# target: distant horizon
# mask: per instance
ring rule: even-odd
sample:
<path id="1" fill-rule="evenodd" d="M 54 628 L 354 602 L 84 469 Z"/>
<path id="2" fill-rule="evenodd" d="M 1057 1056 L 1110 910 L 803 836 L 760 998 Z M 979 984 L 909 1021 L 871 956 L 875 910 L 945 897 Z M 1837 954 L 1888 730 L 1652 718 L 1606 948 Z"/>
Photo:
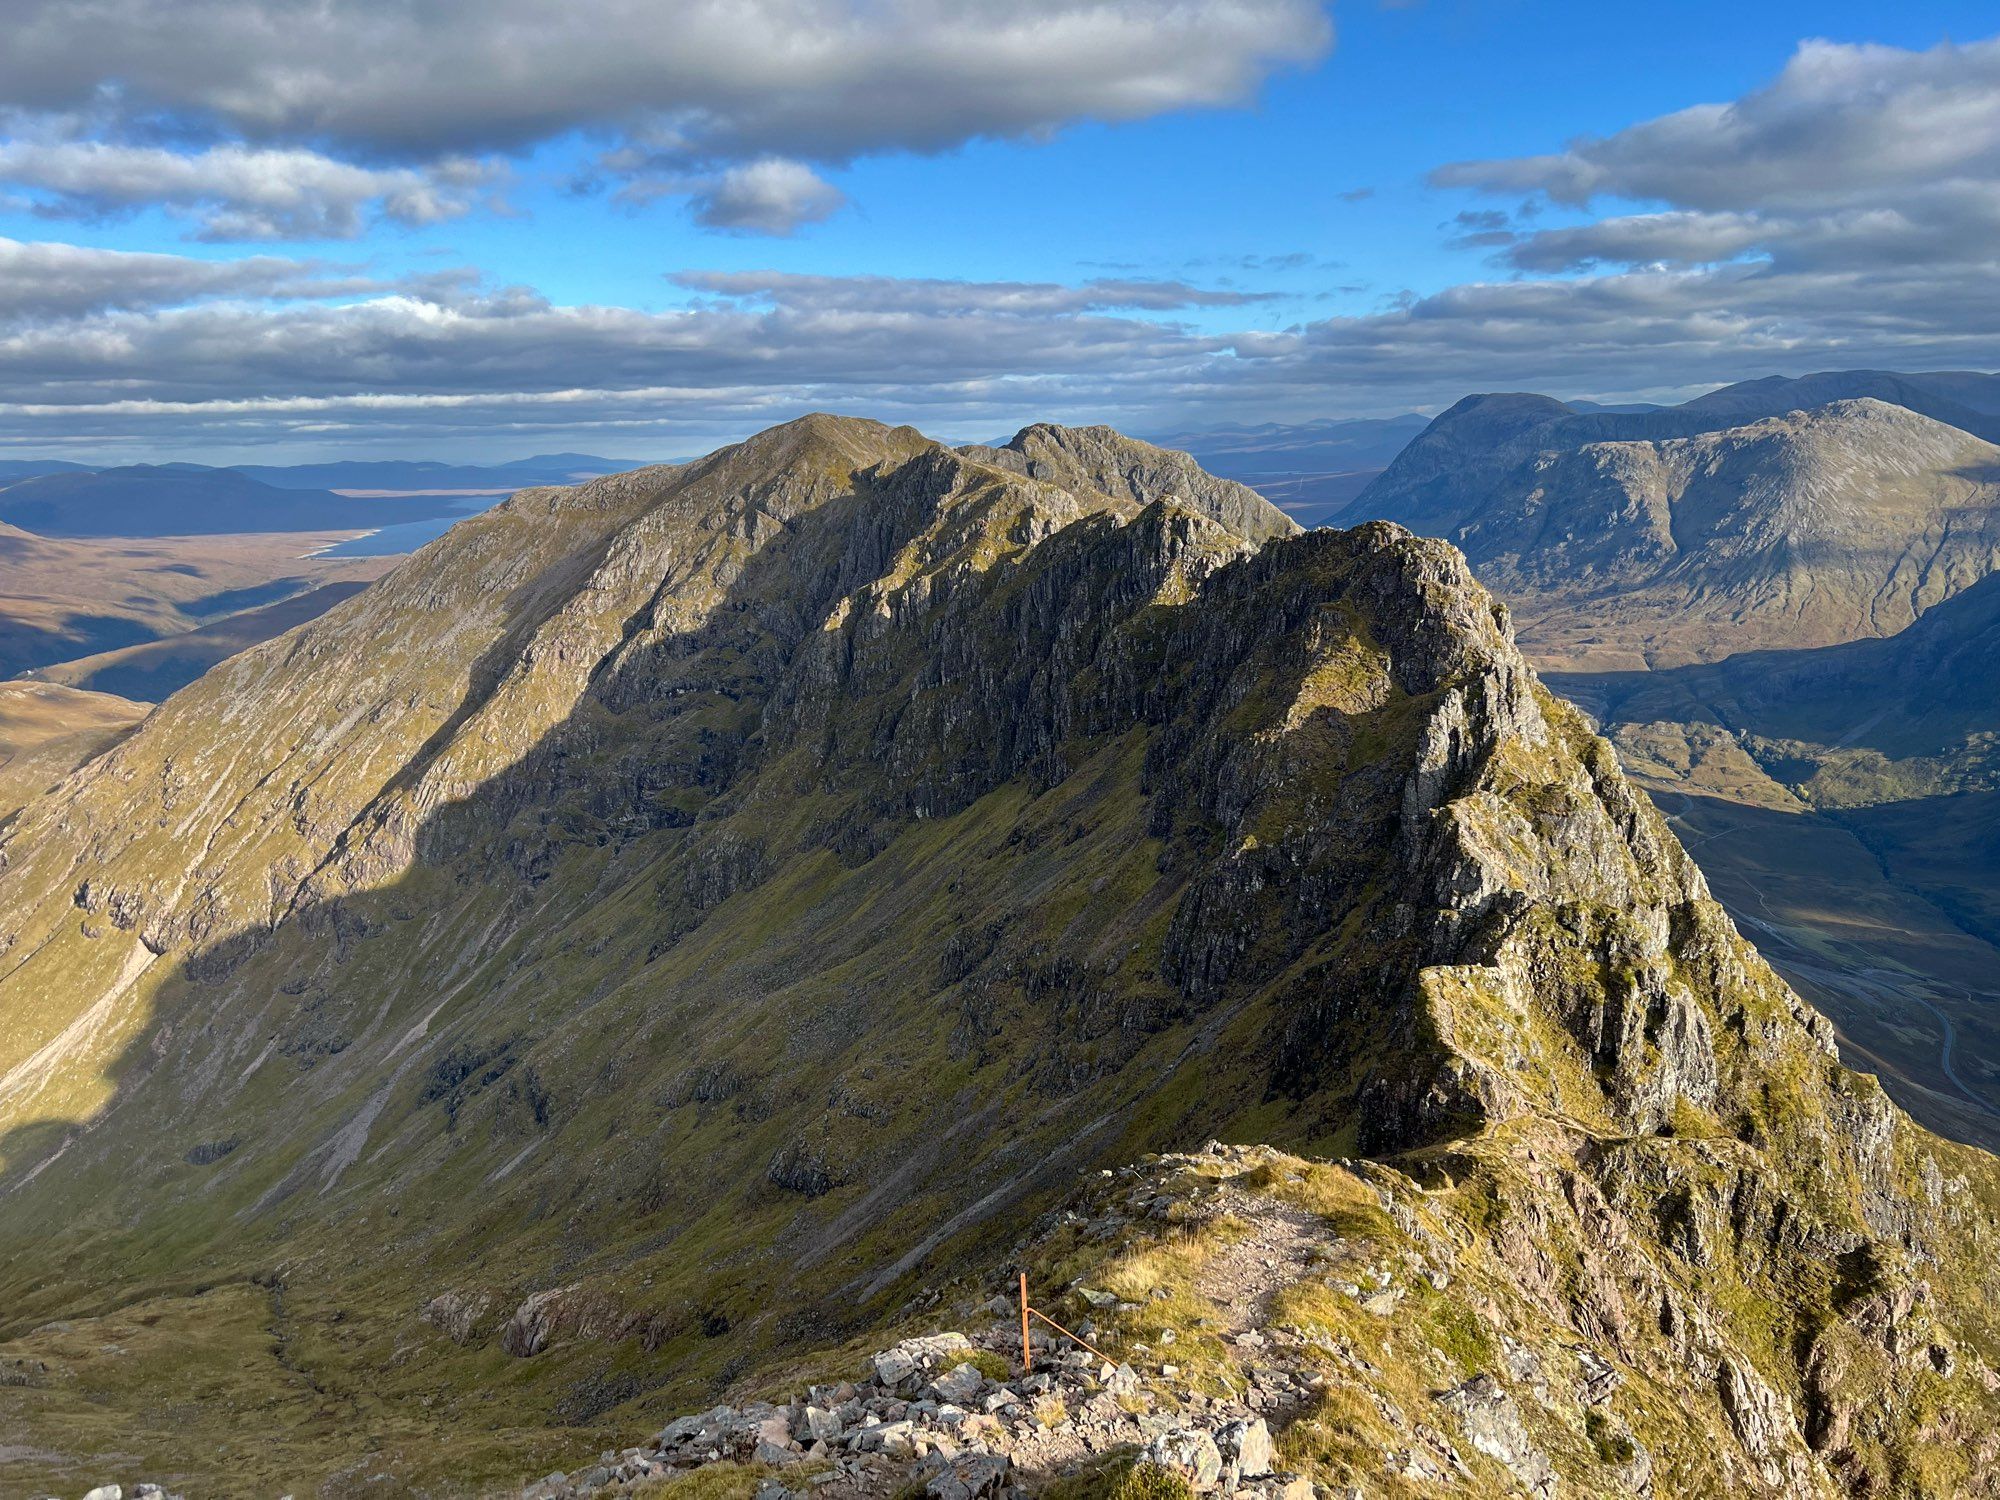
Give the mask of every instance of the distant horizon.
<path id="1" fill-rule="evenodd" d="M 272 457 L 272 446 L 239 449 L 231 456 L 220 456 L 227 448 L 150 448 L 146 453 L 85 456 L 83 451 L 39 452 L 0 435 L 0 462 L 50 462 L 96 468 L 132 468 L 196 463 L 209 468 L 313 468 L 322 464 L 449 464 L 458 468 L 500 468 L 568 455 L 637 469 L 650 464 L 677 464 L 826 408 L 807 405 L 746 428 L 722 432 L 669 456 L 614 456 L 577 448 L 543 448 L 505 459 L 487 455 L 477 433 L 440 439 L 433 448 L 416 448 L 407 440 L 394 440 L 394 450 L 379 450 L 363 435 L 335 446 L 298 450 L 302 456 Z M 1347 422 L 1387 422 L 1408 416 L 1431 420 L 1467 396 L 1502 394 L 1533 394 L 1572 404 L 1585 401 L 1612 407 L 1633 404 L 1672 406 L 1754 380 L 1791 380 L 1828 372 L 1833 366 L 1817 366 L 1808 370 L 1784 370 L 1709 382 L 1645 396 L 1560 394 L 1527 386 L 1513 390 L 1464 390 L 1426 410 L 1412 406 L 1391 412 L 1310 416 L 1289 422 L 1243 418 L 1171 429 L 1161 424 L 1120 426 L 1120 432 L 1151 442 L 1179 434 L 1191 436 L 1240 428 L 1293 428 Z M 952 447 L 1004 439 L 1027 426 L 1053 418 L 1031 416 L 1005 429 L 973 432 L 933 432 L 918 422 L 907 424 Z M 1888 374 L 1993 374 L 1984 370 L 1889 370 L 1884 366 L 1849 366 L 1853 368 L 1879 368 Z M 864 410 L 834 410 L 835 415 L 886 420 Z M 1093 426 L 1086 417 L 1067 426 Z M 215 456 L 194 456 L 198 451 Z"/>
<path id="2" fill-rule="evenodd" d="M 358 0 L 275 25 L 258 0 L 219 0 L 178 13 L 171 46 L 122 45 L 152 32 L 152 0 L 72 8 L 34 0 L 0 60 L 0 454 L 284 464 L 337 456 L 491 463 L 496 452 L 700 452 L 812 409 L 866 414 L 957 442 L 1042 420 L 1143 434 L 1440 411 L 1468 392 L 1534 390 L 1607 404 L 1672 403 L 1733 380 L 1834 369 L 1993 369 L 2000 349 L 2000 44 L 1990 6 L 1938 0 L 1887 10 L 1853 0 L 1691 1 L 1672 16 L 1571 0 L 1511 8 L 1473 0 L 1057 0 L 986 10 L 930 1 L 632 8 L 609 0 L 444 12 Z"/>

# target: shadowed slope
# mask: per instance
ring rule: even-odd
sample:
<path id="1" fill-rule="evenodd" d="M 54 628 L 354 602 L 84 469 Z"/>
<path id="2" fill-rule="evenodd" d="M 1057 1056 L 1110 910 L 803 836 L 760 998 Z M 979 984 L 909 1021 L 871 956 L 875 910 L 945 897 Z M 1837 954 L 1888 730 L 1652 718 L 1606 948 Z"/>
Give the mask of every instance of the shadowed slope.
<path id="1" fill-rule="evenodd" d="M 1487 1174 L 1486 1149 L 1555 1153 L 1562 1172 L 1492 1187 L 1504 1228 L 1602 1199 L 1641 1255 L 1705 1267 L 1673 1307 L 1699 1324 L 1660 1373 L 1688 1447 L 1762 1494 L 1835 1493 L 1839 1473 L 1882 1475 L 1952 1422 L 1990 1421 L 1971 1351 L 1992 1348 L 1991 1163 L 1927 1139 L 1832 1057 L 1827 1030 L 1734 934 L 1689 860 L 1574 713 L 1543 693 L 1456 552 L 1385 526 L 1257 540 L 1231 524 L 1237 498 L 1180 469 L 1096 465 L 1104 438 L 1033 428 L 1084 469 L 1057 482 L 868 422 L 810 417 L 691 464 L 521 495 L 422 551 L 380 585 L 206 675 L 15 824 L 0 847 L 1 1332 L 49 1348 L 33 1327 L 134 1306 L 242 1359 L 240 1380 L 272 1414 L 255 1436 L 175 1420 L 153 1388 L 64 1343 L 65 1381 L 97 1380 L 95 1403 L 0 1391 L 17 1430 L 75 1453 L 140 1446 L 216 1483 L 218 1443 L 244 1490 L 364 1468 L 415 1491 L 522 1473 L 556 1447 L 555 1423 L 619 1430 L 877 1327 L 937 1278 L 997 1256 L 1076 1170 L 1221 1132 Z M 1964 1353 L 1958 1378 L 1913 1416 L 1866 1401 L 1903 1381 L 1841 1289 L 1791 1271 L 1845 1257 L 1857 1263 L 1855 1307 L 1936 1266 L 1929 1327 Z M 1783 1401 L 1850 1411 L 1840 1454 L 1818 1451 Z M 1638 1315 L 1643 1287 L 1563 1322 L 1579 1338 Z"/>

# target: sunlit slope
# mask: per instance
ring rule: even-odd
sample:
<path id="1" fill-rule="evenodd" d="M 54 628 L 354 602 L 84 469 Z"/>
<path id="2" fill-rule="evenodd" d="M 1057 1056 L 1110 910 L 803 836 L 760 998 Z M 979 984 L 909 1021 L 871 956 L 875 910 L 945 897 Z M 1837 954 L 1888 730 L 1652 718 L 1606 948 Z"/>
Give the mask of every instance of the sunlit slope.
<path id="1" fill-rule="evenodd" d="M 1685 1450 L 1773 1496 L 1896 1484 L 1914 1451 L 1993 1420 L 1992 1160 L 1927 1138 L 1834 1057 L 1828 1030 L 1738 937 L 1685 853 L 1578 714 L 1544 693 L 1457 552 L 1384 525 L 1307 535 L 1115 433 L 1031 429 L 1009 452 L 1049 445 L 1048 468 L 952 452 L 907 429 L 812 417 L 688 465 L 525 494 L 426 548 L 374 589 L 210 672 L 10 828 L 1 849 L 0 1333 L 56 1373 L 0 1400 L 23 1445 L 61 1453 L 156 1452 L 219 1493 L 297 1486 L 360 1465 L 432 1494 L 525 1477 L 562 1423 L 613 1435 L 908 1316 L 936 1279 L 1005 1261 L 1036 1213 L 1083 1170 L 1219 1133 L 1329 1155 L 1377 1155 L 1469 1185 L 1468 1221 L 1510 1244 L 1553 1215 L 1620 1256 L 1556 1266 L 1536 1285 L 1549 1333 L 1648 1361 Z M 189 1415 L 134 1364 L 101 1361 L 140 1309 L 227 1369 L 228 1400 Z M 1657 1341 L 1619 1331 L 1646 1307 L 1642 1285 L 1568 1298 L 1564 1279 L 1670 1266 L 1683 1333 Z M 1922 1333 L 1950 1364 L 1899 1365 L 1871 1308 L 1922 1281 Z M 1815 1436 L 1814 1404 L 1849 1412 L 1838 1453 Z M 274 1414 L 246 1446 L 240 1411 Z"/>
<path id="2" fill-rule="evenodd" d="M 2000 449 L 1970 433 L 1881 400 L 1848 400 L 1692 435 L 1644 436 L 1645 425 L 1690 423 L 1684 412 L 1585 418 L 1539 396 L 1470 397 L 1434 422 L 1357 501 L 1353 514 L 1385 517 L 1462 546 L 1480 577 L 1517 610 L 1524 648 L 1547 669 L 1602 671 L 1678 665 L 1763 647 L 1809 647 L 1899 631 L 1933 606 L 2000 568 Z"/>

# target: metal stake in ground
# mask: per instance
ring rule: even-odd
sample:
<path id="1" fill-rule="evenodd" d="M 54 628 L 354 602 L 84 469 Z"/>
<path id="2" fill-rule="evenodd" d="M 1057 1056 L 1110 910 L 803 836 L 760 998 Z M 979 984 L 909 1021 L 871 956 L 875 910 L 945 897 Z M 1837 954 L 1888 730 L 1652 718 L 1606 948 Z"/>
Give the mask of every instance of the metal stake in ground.
<path id="1" fill-rule="evenodd" d="M 1032 1372 L 1032 1357 L 1030 1337 L 1030 1310 L 1027 1288 L 1027 1276 L 1025 1271 L 1020 1271 L 1019 1284 L 1024 1376 Z"/>
<path id="2" fill-rule="evenodd" d="M 1028 1299 L 1026 1272 L 1019 1273 L 1019 1296 L 1021 1313 L 1024 1374 L 1032 1372 L 1032 1357 L 1030 1335 L 1030 1317 L 1036 1318 L 1108 1364 L 1117 1363 L 1108 1356 L 1080 1336 L 1064 1327 L 1041 1311 L 1030 1306 Z"/>

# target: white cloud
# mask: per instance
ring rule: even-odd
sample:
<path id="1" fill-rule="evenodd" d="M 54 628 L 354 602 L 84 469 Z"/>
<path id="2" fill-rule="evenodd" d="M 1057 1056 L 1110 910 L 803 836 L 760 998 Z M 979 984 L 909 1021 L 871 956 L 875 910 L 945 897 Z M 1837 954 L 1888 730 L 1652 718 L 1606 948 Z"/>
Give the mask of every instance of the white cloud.
<path id="1" fill-rule="evenodd" d="M 1839 368 L 1991 368 L 2000 362 L 2000 156 L 1953 141 L 1921 148 L 1909 138 L 1955 119 L 1978 140 L 1985 105 L 1967 83 L 1995 52 L 1984 45 L 1919 53 L 1806 46 L 1771 87 L 1734 104 L 1684 112 L 1554 156 L 1452 169 L 1453 180 L 1507 192 L 1571 193 L 1586 172 L 1621 211 L 1587 222 L 1470 209 L 1449 225 L 1500 255 L 1506 276 L 1406 297 L 1377 312 L 1255 330 L 1227 314 L 1259 293 L 1115 276 L 1069 283 L 692 270 L 673 277 L 687 304 L 664 312 L 555 304 L 529 290 L 485 290 L 450 280 L 355 301 L 327 287 L 336 273 L 272 259 L 212 263 L 172 257 L 61 266 L 66 247 L 34 247 L 48 264 L 0 313 L 0 441 L 143 432 L 258 440 L 303 433 L 424 440 L 535 433 L 628 435 L 666 453 L 818 406 L 857 411 L 980 436 L 1032 417 L 1113 421 L 1141 429 L 1439 406 L 1475 389 L 1533 389 L 1603 398 L 1662 395 L 1749 376 Z M 1738 183 L 1645 202 L 1674 182 L 1673 150 L 1687 150 L 1722 175 L 1743 159 Z M 1761 201 L 1754 187 L 1788 149 L 1803 163 L 1780 203 Z M 1823 160 L 1823 132 L 1859 155 L 1852 175 Z"/>
<path id="2" fill-rule="evenodd" d="M 191 214 L 199 220 L 199 238 L 218 241 L 353 238 L 363 233 L 372 216 L 411 226 L 435 223 L 467 213 L 494 169 L 467 161 L 447 161 L 426 169 L 357 167 L 302 148 L 256 149 L 228 143 L 192 153 L 79 139 L 0 140 L 0 179 L 36 193 L 31 205 L 48 216 L 94 217 L 155 204 Z"/>
<path id="3" fill-rule="evenodd" d="M 787 233 L 840 207 L 839 192 L 812 170 L 883 152 L 942 152 L 978 138 L 1039 139 L 1081 120 L 1127 121 L 1187 108 L 1245 103 L 1273 70 L 1313 62 L 1332 42 L 1321 0 L 747 0 L 485 0 L 475 5 L 426 0 L 11 0 L 0 61 L 0 111 L 21 135 L 84 121 L 91 136 L 124 144 L 96 163 L 73 151 L 39 168 L 49 190 L 91 206 L 133 191 L 143 143 L 161 131 L 218 148 L 161 173 L 160 189 L 201 208 L 218 236 L 350 232 L 365 202 L 408 222 L 463 211 L 448 164 L 582 133 L 608 141 L 602 164 L 645 196 L 694 192 L 703 221 L 733 232 Z M 81 173 L 96 180 L 67 190 L 56 183 Z"/>
<path id="4" fill-rule="evenodd" d="M 798 310 L 919 314 L 939 316 L 978 314 L 1029 316 L 1116 310 L 1164 311 L 1211 307 L 1232 307 L 1268 300 L 1268 294 L 1199 288 L 1184 282 L 1100 278 L 1077 284 L 1035 282 L 974 282 L 936 278 L 816 275 L 768 271 L 682 272 L 671 278 L 685 288 L 731 298 L 766 302 Z"/>
<path id="5" fill-rule="evenodd" d="M 1579 138 L 1558 154 L 1447 165 L 1433 175 L 1437 183 L 1513 193 L 1537 190 L 1563 203 L 1584 204 L 1601 197 L 1664 202 L 1697 210 L 1815 211 L 1871 204 L 1911 186 L 1967 179 L 1991 183 L 2000 173 L 2000 39 L 1913 52 L 1885 46 L 1806 41 L 1772 83 L 1731 103 L 1699 105 L 1629 127 L 1606 138 Z"/>
<path id="6" fill-rule="evenodd" d="M 184 256 L 90 248 L 58 243 L 30 243 L 0 238 L 0 330 L 9 326 L 74 330 L 77 320 L 95 314 L 182 306 L 211 298 L 324 298 L 381 290 L 382 283 L 291 259 L 265 256 L 228 260 L 207 260 Z"/>
<path id="7" fill-rule="evenodd" d="M 1557 271 L 1599 263 L 1691 265 L 1762 256 L 1778 267 L 1934 266 L 1988 260 L 2000 222 L 2000 39 L 1915 51 L 1817 41 L 1803 43 L 1774 81 L 1734 102 L 1704 104 L 1645 121 L 1606 137 L 1582 137 L 1555 154 L 1450 164 L 1432 173 L 1433 184 L 1509 195 L 1535 194 L 1555 203 L 1584 208 L 1603 200 L 1665 204 L 1666 210 L 1508 236 L 1502 259 L 1526 271 Z"/>
<path id="8" fill-rule="evenodd" d="M 510 442 L 516 434 L 568 434 L 632 452 L 622 435 L 672 453 L 814 407 L 856 411 L 943 431 L 985 436 L 1027 419 L 1106 420 L 1143 431 L 1199 420 L 1282 420 L 1443 404 L 1472 389 L 1553 388 L 1558 394 L 1652 394 L 1750 374 L 1860 365 L 1920 368 L 1984 366 L 2000 343 L 2000 269 L 1878 286 L 1849 270 L 1773 275 L 1757 267 L 1723 267 L 1465 285 L 1373 315 L 1328 319 L 1278 332 L 1213 333 L 1158 318 L 1163 308 L 1200 306 L 1216 295 L 1174 283 L 1018 284 L 689 272 L 677 279 L 698 297 L 675 311 L 560 305 L 526 291 L 409 290 L 392 295 L 266 305 L 232 298 L 224 280 L 197 282 L 187 305 L 169 305 L 171 278 L 150 295 L 72 299 L 104 309 L 57 320 L 0 317 L 0 442 L 143 435 L 192 446 L 313 435 L 358 440 Z M 306 274 L 247 261 L 245 288 Z"/>
<path id="9" fill-rule="evenodd" d="M 793 234 L 802 226 L 829 218 L 846 204 L 846 196 L 803 163 L 777 158 L 766 158 L 731 168 L 694 195 L 691 204 L 697 223 L 728 232 L 785 237 Z"/>

